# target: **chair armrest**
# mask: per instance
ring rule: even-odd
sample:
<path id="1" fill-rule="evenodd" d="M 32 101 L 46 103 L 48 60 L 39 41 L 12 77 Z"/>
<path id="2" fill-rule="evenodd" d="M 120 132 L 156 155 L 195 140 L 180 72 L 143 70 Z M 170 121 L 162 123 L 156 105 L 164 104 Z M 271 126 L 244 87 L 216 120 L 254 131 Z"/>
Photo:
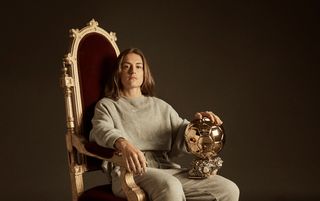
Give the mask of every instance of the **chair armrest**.
<path id="1" fill-rule="evenodd" d="M 114 149 L 106 148 L 99 145 L 95 142 L 86 142 L 84 145 L 85 149 L 91 153 L 98 156 L 103 157 L 108 159 L 109 158 L 113 158 L 111 157 L 115 154 L 119 154 Z"/>
<path id="2" fill-rule="evenodd" d="M 84 137 L 76 135 L 72 135 L 72 141 L 71 139 L 72 144 L 77 150 L 79 152 L 82 154 L 93 157 L 99 159 L 109 161 L 115 163 L 121 167 L 125 167 L 125 163 L 122 158 L 120 153 L 116 152 L 115 150 L 103 147 L 94 142 L 88 142 Z"/>
<path id="3" fill-rule="evenodd" d="M 94 142 L 89 142 L 84 138 L 80 136 L 74 135 L 72 135 L 72 141 L 70 138 L 66 141 L 71 140 L 72 144 L 77 150 L 79 152 L 82 154 L 93 157 L 95 158 L 112 162 L 120 166 L 121 168 L 121 182 L 122 188 L 126 195 L 128 201 L 145 201 L 146 197 L 144 191 L 136 184 L 134 180 L 134 176 L 132 172 L 128 172 L 125 167 L 125 163 L 120 153 L 113 149 L 106 148 L 101 146 Z"/>

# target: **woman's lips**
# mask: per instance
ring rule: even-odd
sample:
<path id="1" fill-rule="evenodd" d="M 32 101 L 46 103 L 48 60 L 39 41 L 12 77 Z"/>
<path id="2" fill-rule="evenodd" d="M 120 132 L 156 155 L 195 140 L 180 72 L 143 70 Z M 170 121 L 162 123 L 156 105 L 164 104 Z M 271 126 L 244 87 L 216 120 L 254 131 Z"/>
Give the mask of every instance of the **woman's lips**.
<path id="1" fill-rule="evenodd" d="M 129 80 L 134 80 L 132 79 L 137 80 L 137 77 L 129 77 Z"/>

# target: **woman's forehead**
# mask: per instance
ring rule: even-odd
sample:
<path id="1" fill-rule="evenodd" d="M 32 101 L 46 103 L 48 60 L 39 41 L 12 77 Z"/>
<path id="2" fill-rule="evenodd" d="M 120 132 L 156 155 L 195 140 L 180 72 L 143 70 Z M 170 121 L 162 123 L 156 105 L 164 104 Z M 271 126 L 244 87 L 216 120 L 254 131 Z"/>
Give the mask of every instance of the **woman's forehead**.
<path id="1" fill-rule="evenodd" d="M 123 59 L 123 62 L 132 62 L 136 63 L 138 62 L 142 63 L 142 57 L 139 55 L 135 53 L 131 53 L 127 54 Z"/>

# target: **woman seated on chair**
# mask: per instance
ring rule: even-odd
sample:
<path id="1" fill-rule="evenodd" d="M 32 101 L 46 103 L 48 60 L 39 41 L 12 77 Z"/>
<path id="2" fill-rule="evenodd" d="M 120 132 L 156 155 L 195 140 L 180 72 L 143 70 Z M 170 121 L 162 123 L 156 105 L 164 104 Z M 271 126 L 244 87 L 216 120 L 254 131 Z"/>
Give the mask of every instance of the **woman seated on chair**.
<path id="1" fill-rule="evenodd" d="M 106 97 L 101 99 L 96 105 L 94 116 L 92 120 L 93 127 L 90 134 L 90 139 L 105 147 L 118 149 L 122 154 L 125 160 L 127 170 L 135 173 L 135 181 L 146 193 L 149 199 L 153 201 L 174 201 L 191 200 L 198 201 L 203 200 L 236 201 L 239 197 L 239 189 L 233 182 L 219 175 L 214 175 L 202 180 L 192 179 L 188 179 L 188 172 L 177 164 L 173 162 L 169 159 L 176 156 L 182 152 L 186 152 L 186 147 L 184 137 L 184 132 L 186 127 L 189 122 L 181 118 L 173 108 L 166 102 L 158 98 L 154 97 L 154 81 L 145 57 L 139 49 L 133 48 L 124 51 L 118 56 L 117 67 L 113 75 L 113 83 L 110 89 L 106 93 Z M 124 193 L 121 188 L 120 179 L 120 167 L 113 167 L 111 174 L 112 178 L 112 189 L 115 195 L 121 197 L 125 197 Z M 199 112 L 195 114 L 195 118 L 209 117 L 217 126 L 223 124 L 219 117 L 211 112 Z"/>

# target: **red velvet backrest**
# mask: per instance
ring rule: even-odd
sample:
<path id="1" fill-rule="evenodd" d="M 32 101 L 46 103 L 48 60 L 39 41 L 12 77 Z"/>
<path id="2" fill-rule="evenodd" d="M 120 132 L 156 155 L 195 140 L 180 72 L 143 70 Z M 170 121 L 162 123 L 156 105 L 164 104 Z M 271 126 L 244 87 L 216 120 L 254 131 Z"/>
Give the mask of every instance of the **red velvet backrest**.
<path id="1" fill-rule="evenodd" d="M 85 36 L 81 41 L 79 45 L 78 51 L 78 55 L 77 62 L 78 60 L 79 77 L 82 99 L 83 115 L 83 119 L 82 123 L 84 134 L 87 139 L 90 131 L 92 127 L 91 122 L 92 116 L 93 118 L 95 104 L 104 96 L 104 92 L 105 86 L 110 81 L 112 69 L 116 61 L 117 55 L 115 50 L 111 44 L 106 37 L 98 33 L 90 33 Z"/>

